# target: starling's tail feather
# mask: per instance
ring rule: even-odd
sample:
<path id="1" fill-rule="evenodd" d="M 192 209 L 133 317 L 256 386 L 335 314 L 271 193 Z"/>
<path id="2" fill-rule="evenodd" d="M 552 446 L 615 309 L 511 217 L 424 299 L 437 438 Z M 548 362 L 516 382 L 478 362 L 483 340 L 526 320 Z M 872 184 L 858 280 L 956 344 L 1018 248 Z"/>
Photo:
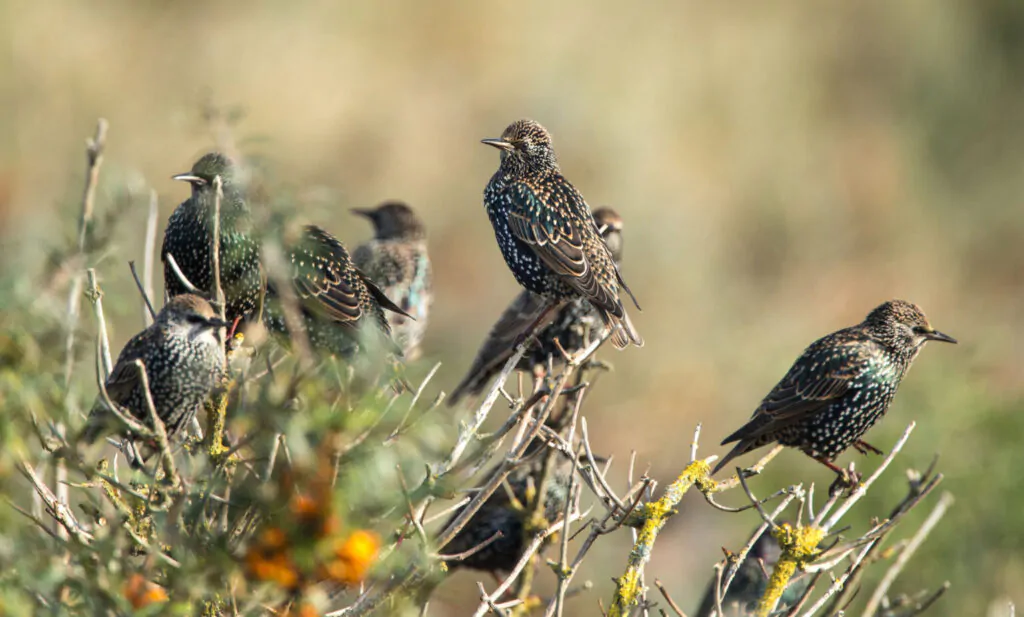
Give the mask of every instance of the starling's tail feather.
<path id="1" fill-rule="evenodd" d="M 747 440 L 740 440 L 725 456 L 715 467 L 710 474 L 714 475 L 720 471 L 734 459 L 745 454 L 758 446 L 756 444 Z"/>
<path id="2" fill-rule="evenodd" d="M 644 341 L 633 325 L 627 313 L 623 310 L 621 317 L 612 314 L 606 310 L 601 309 L 601 315 L 605 325 L 612 329 L 612 333 L 610 339 L 613 345 L 619 350 L 623 349 L 632 344 L 638 347 L 643 347 Z"/>

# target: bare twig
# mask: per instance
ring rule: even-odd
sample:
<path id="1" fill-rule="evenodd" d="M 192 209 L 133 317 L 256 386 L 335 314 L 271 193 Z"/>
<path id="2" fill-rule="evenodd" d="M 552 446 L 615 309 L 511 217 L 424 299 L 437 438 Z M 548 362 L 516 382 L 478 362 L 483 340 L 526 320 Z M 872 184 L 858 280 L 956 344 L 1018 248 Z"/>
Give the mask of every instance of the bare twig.
<path id="1" fill-rule="evenodd" d="M 144 316 L 143 320 L 146 327 L 152 324 L 155 319 L 157 314 L 151 302 L 150 297 L 147 293 L 144 284 L 140 279 L 136 270 L 135 261 L 129 261 L 129 265 L 132 275 L 143 301 L 143 310 Z"/>
<path id="2" fill-rule="evenodd" d="M 885 574 L 870 598 L 862 614 L 865 617 L 873 617 L 891 585 L 909 560 L 955 500 L 950 493 L 944 492 L 935 507 Z"/>
<path id="3" fill-rule="evenodd" d="M 166 253 L 164 257 L 167 263 L 171 268 L 176 277 L 179 281 L 186 289 L 190 293 L 202 296 L 204 294 L 194 286 L 184 274 L 178 265 L 172 253 Z"/>
<path id="4" fill-rule="evenodd" d="M 75 517 L 70 507 L 65 503 L 59 500 L 55 494 L 45 484 L 27 460 L 21 459 L 18 464 L 18 468 L 34 487 L 36 492 L 42 499 L 46 506 L 49 513 L 61 526 L 76 543 L 83 545 L 89 545 L 92 540 L 92 535 L 84 529 Z"/>
<path id="5" fill-rule="evenodd" d="M 669 606 L 678 617 L 686 617 L 686 615 L 678 605 L 672 598 L 660 580 L 661 579 L 655 579 L 655 584 L 668 604 Z M 696 454 L 696 447 L 691 451 L 691 455 L 695 458 Z M 695 438 L 694 444 L 696 444 L 696 440 Z"/>
<path id="6" fill-rule="evenodd" d="M 160 452 L 162 464 L 166 478 L 174 486 L 181 486 L 181 479 L 177 474 L 165 427 L 163 421 L 159 416 L 155 407 L 145 366 L 141 359 L 136 359 L 134 363 L 138 371 L 140 383 L 146 403 L 152 430 Z"/>
<path id="7" fill-rule="evenodd" d="M 895 445 L 876 470 L 864 483 L 860 484 L 843 504 L 822 527 L 826 532 L 833 528 L 839 521 L 866 493 L 870 487 L 886 469 L 905 444 L 916 425 L 915 421 L 911 422 Z M 818 516 L 823 516 L 825 512 L 824 508 Z"/>

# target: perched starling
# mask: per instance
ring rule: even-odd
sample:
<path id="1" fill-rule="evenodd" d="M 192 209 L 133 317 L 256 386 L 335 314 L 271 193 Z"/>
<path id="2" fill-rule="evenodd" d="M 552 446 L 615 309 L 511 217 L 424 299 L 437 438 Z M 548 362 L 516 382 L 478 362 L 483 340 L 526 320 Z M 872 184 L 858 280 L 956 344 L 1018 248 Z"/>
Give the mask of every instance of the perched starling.
<path id="1" fill-rule="evenodd" d="M 358 350 L 375 345 L 395 355 L 401 355 L 401 351 L 391 338 L 391 331 L 384 313 L 384 309 L 408 316 L 402 309 L 395 304 L 362 272 L 352 263 L 348 251 L 338 239 L 319 227 L 310 225 L 304 227 L 298 241 L 290 245 L 288 254 L 292 268 L 292 280 L 309 342 L 313 350 L 350 359 Z M 269 332 L 287 336 L 288 332 L 279 294 L 273 281 L 268 284 L 264 314 L 264 320 Z"/>
<path id="2" fill-rule="evenodd" d="M 504 365 L 514 352 L 515 341 L 526 333 L 526 329 L 538 321 L 546 306 L 546 300 L 525 289 L 509 306 L 494 325 L 478 353 L 469 371 L 448 399 L 449 405 L 455 405 L 464 395 L 478 395 L 491 378 L 500 372 Z M 538 375 L 551 359 L 554 365 L 562 361 L 562 356 L 555 343 L 556 338 L 568 354 L 574 353 L 587 346 L 587 332 L 596 332 L 601 320 L 600 312 L 585 298 L 576 298 L 562 306 L 551 320 L 539 324 L 534 342 L 517 365 L 517 370 Z M 604 207 L 594 211 L 593 217 L 616 264 L 620 263 L 622 246 L 622 219 L 612 208 Z"/>
<path id="3" fill-rule="evenodd" d="M 216 198 L 215 177 L 220 176 L 223 194 L 220 212 L 220 268 L 221 284 L 226 302 L 225 313 L 228 321 L 247 317 L 257 309 L 263 285 L 258 242 L 250 235 L 252 223 L 237 166 L 225 155 L 214 152 L 202 156 L 188 173 L 176 175 L 174 179 L 189 182 L 193 194 L 175 209 L 168 222 L 160 255 L 164 263 L 164 281 L 168 296 L 172 297 L 188 291 L 171 267 L 167 256 L 172 255 L 185 277 L 199 290 L 212 298 L 214 281 L 211 265 L 213 225 Z"/>
<path id="4" fill-rule="evenodd" d="M 207 301 L 195 295 L 186 294 L 173 297 L 163 308 L 154 323 L 127 342 L 104 385 L 110 400 L 124 408 L 143 424 L 149 424 L 149 413 L 135 360 L 140 360 L 144 363 L 155 410 L 165 425 L 169 437 L 175 436 L 192 420 L 197 410 L 209 396 L 223 374 L 225 360 L 224 349 L 218 342 L 217 329 L 231 325 L 218 318 Z M 122 426 L 99 397 L 93 407 L 80 439 L 92 443 L 106 432 L 115 432 Z"/>
<path id="5" fill-rule="evenodd" d="M 833 333 L 812 343 L 797 360 L 787 374 L 764 399 L 748 423 L 725 439 L 722 443 L 739 442 L 716 467 L 714 472 L 721 470 L 734 458 L 771 442 L 797 448 L 841 475 L 843 471 L 831 462 L 851 445 L 861 451 L 881 452 L 859 438 L 885 413 L 910 365 L 928 340 L 956 343 L 955 339 L 932 328 L 922 310 L 912 303 L 894 299 L 871 311 L 862 323 Z"/>
<path id="6" fill-rule="evenodd" d="M 781 555 L 781 550 L 777 541 L 767 530 L 757 540 L 739 567 L 733 580 L 722 602 L 725 617 L 749 617 L 754 615 L 759 601 L 767 587 L 768 577 Z M 793 577 L 783 593 L 778 606 L 780 610 L 795 605 L 806 590 L 810 582 L 810 576 Z M 715 609 L 715 588 L 716 580 L 714 577 L 709 583 L 695 617 L 710 617 Z"/>
<path id="7" fill-rule="evenodd" d="M 391 299 L 404 311 L 414 318 L 410 319 L 398 313 L 387 313 L 387 318 L 397 343 L 401 346 L 406 360 L 411 360 L 418 356 L 420 343 L 426 330 L 428 315 L 433 298 L 431 266 L 427 251 L 425 227 L 409 206 L 401 202 L 386 202 L 373 209 L 352 209 L 355 213 L 370 219 L 374 227 L 375 238 L 355 249 L 353 255 L 354 263 L 376 283 L 387 297 Z"/>
<path id="8" fill-rule="evenodd" d="M 611 340 L 619 350 L 630 344 L 642 346 L 643 340 L 633 326 L 620 299 L 620 289 L 632 295 L 601 236 L 585 199 L 560 172 L 549 133 L 539 124 L 531 120 L 519 120 L 508 126 L 500 139 L 486 139 L 482 142 L 500 150 L 500 166 L 484 190 L 484 202 L 501 251 L 516 280 L 526 289 L 545 298 L 550 303 L 546 311 L 577 298 L 586 299 L 597 309 L 604 324 L 612 330 Z"/>
<path id="9" fill-rule="evenodd" d="M 525 547 L 524 526 L 532 508 L 528 498 L 530 484 L 537 488 L 541 482 L 542 461 L 534 460 L 514 470 L 506 479 L 509 488 L 521 507 L 517 507 L 509 497 L 509 491 L 500 487 L 487 499 L 479 510 L 442 550 L 445 555 L 456 555 L 467 552 L 479 546 L 501 531 L 501 536 L 462 560 L 454 560 L 447 562 L 449 569 L 462 567 L 495 573 L 511 571 L 522 556 Z M 559 465 L 559 469 L 551 474 L 547 483 L 544 505 L 544 518 L 551 524 L 561 519 L 568 497 L 569 479 L 567 465 Z M 446 526 L 459 515 L 461 509 L 453 513 Z"/>

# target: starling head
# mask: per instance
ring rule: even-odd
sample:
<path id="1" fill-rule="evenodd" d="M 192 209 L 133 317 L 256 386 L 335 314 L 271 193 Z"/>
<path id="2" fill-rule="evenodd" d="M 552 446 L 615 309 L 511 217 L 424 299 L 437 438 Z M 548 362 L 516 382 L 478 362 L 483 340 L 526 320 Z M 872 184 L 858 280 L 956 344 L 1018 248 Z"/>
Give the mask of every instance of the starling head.
<path id="1" fill-rule="evenodd" d="M 189 182 L 194 193 L 211 190 L 216 176 L 221 176 L 222 183 L 225 186 L 234 181 L 235 177 L 236 166 L 230 158 L 223 154 L 216 152 L 211 152 L 202 156 L 193 166 L 189 172 L 172 176 L 172 179 Z"/>
<path id="2" fill-rule="evenodd" d="M 602 232 L 602 236 L 612 255 L 613 260 L 617 262 L 621 261 L 622 251 L 622 239 L 623 221 L 619 214 L 612 208 L 606 206 L 597 209 L 593 211 L 593 215 L 596 225 Z"/>
<path id="3" fill-rule="evenodd" d="M 870 312 L 863 323 L 866 330 L 874 339 L 897 352 L 916 353 L 927 341 L 932 340 L 957 344 L 956 339 L 934 329 L 921 309 L 913 303 L 901 300 L 893 300 L 884 303 Z"/>
<path id="4" fill-rule="evenodd" d="M 509 125 L 498 139 L 485 139 L 481 142 L 501 150 L 501 171 L 507 176 L 515 177 L 544 171 L 557 170 L 558 166 L 550 134 L 541 124 L 529 119 L 521 119 Z"/>
<path id="5" fill-rule="evenodd" d="M 422 223 L 410 207 L 402 201 L 387 201 L 374 208 L 366 209 L 357 208 L 352 210 L 353 213 L 370 219 L 374 226 L 376 240 L 402 239 L 409 240 L 421 239 L 425 237 L 425 230 Z"/>
<path id="6" fill-rule="evenodd" d="M 157 323 L 186 336 L 191 340 L 205 335 L 216 342 L 215 329 L 230 327 L 231 323 L 218 317 L 209 302 L 198 296 L 191 294 L 181 294 L 171 299 L 163 308 L 157 317 Z"/>

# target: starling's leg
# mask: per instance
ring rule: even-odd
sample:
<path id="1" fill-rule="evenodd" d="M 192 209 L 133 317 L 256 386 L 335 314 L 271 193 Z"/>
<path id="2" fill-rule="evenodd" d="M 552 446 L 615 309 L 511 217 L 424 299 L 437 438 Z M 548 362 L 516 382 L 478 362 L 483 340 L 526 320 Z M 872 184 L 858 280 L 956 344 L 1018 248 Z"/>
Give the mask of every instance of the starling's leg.
<path id="1" fill-rule="evenodd" d="M 859 484 L 861 479 L 861 474 L 849 469 L 842 469 L 823 457 L 811 455 L 811 458 L 824 465 L 837 474 L 837 478 L 830 488 L 830 495 L 835 490 L 841 490 L 845 488 L 852 488 Z"/>
<path id="2" fill-rule="evenodd" d="M 885 453 L 881 450 L 862 440 L 856 440 L 852 445 L 856 450 L 862 454 L 866 455 L 870 452 L 879 455 L 881 455 Z"/>

